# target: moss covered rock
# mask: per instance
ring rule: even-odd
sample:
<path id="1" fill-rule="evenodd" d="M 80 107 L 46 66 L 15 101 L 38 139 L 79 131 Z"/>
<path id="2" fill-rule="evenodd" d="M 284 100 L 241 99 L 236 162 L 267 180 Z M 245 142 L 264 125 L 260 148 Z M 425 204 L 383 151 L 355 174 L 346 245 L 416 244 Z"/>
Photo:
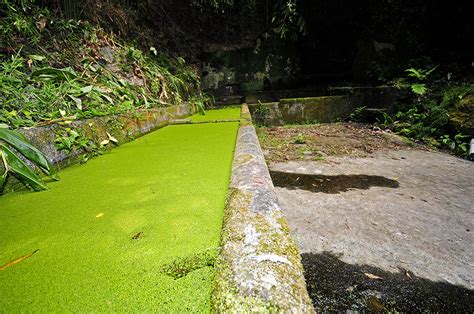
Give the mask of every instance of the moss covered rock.
<path id="1" fill-rule="evenodd" d="M 457 131 L 467 135 L 474 136 L 474 92 L 464 96 L 461 100 L 457 102 L 453 111 L 449 113 L 451 123 L 456 130 Z"/>

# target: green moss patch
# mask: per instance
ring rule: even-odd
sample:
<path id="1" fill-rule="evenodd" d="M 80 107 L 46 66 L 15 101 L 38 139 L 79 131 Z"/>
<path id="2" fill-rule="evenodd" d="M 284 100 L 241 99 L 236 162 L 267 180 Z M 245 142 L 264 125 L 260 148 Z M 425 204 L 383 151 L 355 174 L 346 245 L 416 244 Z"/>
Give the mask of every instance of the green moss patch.
<path id="1" fill-rule="evenodd" d="M 208 266 L 213 267 L 215 266 L 217 250 L 207 250 L 189 256 L 181 257 L 176 259 L 170 263 L 164 265 L 160 268 L 161 272 L 176 279 L 180 278 L 187 275 L 191 272 Z"/>
<path id="2" fill-rule="evenodd" d="M 233 106 L 231 107 L 227 107 L 222 109 L 208 110 L 206 111 L 205 115 L 197 114 L 196 114 L 191 117 L 191 121 L 194 122 L 217 121 L 237 119 L 241 118 L 240 117 L 241 106 Z"/>
<path id="3" fill-rule="evenodd" d="M 38 193 L 26 192 L 8 194 L 0 198 L 0 267 L 36 251 L 34 255 L 0 271 L 0 308 L 8 312 L 21 310 L 44 311 L 134 311 L 206 312 L 210 311 L 210 296 L 215 272 L 213 255 L 219 244 L 225 199 L 228 188 L 238 123 L 169 126 L 118 148 L 83 165 L 76 165 L 61 172 L 61 181 L 48 183 L 50 190 Z M 187 265 L 192 260 L 197 263 Z"/>

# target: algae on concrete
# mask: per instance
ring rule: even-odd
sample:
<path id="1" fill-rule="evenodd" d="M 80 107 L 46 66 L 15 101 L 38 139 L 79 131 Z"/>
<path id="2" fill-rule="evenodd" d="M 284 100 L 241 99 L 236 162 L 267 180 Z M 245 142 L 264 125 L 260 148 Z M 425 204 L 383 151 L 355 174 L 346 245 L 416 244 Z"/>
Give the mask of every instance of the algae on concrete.
<path id="1" fill-rule="evenodd" d="M 277 126 L 287 124 L 324 123 L 328 122 L 341 121 L 347 118 L 357 108 L 355 103 L 350 97 L 344 96 L 325 96 L 323 97 L 317 97 L 282 99 L 277 103 L 269 103 L 249 106 L 251 113 L 258 123 L 267 126 Z M 261 114 L 263 111 L 264 115 Z"/>
<path id="2" fill-rule="evenodd" d="M 211 303 L 215 312 L 253 312 L 257 313 L 278 312 L 297 312 L 312 313 L 313 309 L 305 285 L 299 252 L 289 233 L 289 230 L 273 189 L 273 185 L 253 126 L 248 120 L 246 126 L 241 126 L 238 135 L 229 194 L 225 211 L 222 236 L 222 245 L 217 264 L 218 269 Z M 250 115 L 246 105 L 242 109 L 243 120 Z"/>
<path id="3" fill-rule="evenodd" d="M 27 192 L 11 193 L 0 198 L 0 266 L 36 250 L 35 254 L 19 263 L 0 271 L 0 308 L 4 311 L 135 311 L 210 312 L 210 299 L 215 271 L 212 259 L 199 260 L 193 268 L 184 270 L 177 276 L 167 274 L 166 265 L 180 265 L 181 260 L 215 250 L 219 244 L 225 199 L 228 188 L 238 123 L 210 124 L 170 126 L 123 145 L 103 156 L 90 160 L 87 164 L 73 166 L 61 171 L 61 181 L 49 183 L 50 190 L 38 193 Z"/>

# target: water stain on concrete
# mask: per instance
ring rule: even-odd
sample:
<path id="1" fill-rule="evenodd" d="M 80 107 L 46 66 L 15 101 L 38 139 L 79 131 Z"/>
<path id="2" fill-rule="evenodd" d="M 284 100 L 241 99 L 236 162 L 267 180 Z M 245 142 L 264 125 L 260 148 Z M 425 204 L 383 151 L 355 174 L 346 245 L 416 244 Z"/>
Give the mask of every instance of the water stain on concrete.
<path id="1" fill-rule="evenodd" d="M 441 282 L 436 282 L 417 277 L 403 269 L 394 273 L 385 271 L 379 268 L 365 265 L 354 265 L 343 262 L 337 255 L 326 252 L 321 253 L 302 253 L 302 261 L 309 294 L 317 311 L 345 311 L 350 310 L 374 312 L 461 312 L 470 313 L 474 312 L 474 290 L 470 290 L 463 287 Z"/>
<path id="2" fill-rule="evenodd" d="M 339 193 L 357 189 L 362 190 L 366 190 L 376 186 L 380 187 L 397 188 L 399 187 L 399 182 L 382 176 L 357 174 L 343 175 L 331 175 L 309 174 L 293 173 L 277 171 L 271 171 L 270 173 L 275 186 L 291 189 L 302 189 L 317 193 L 318 192 L 330 194 L 337 194 Z"/>

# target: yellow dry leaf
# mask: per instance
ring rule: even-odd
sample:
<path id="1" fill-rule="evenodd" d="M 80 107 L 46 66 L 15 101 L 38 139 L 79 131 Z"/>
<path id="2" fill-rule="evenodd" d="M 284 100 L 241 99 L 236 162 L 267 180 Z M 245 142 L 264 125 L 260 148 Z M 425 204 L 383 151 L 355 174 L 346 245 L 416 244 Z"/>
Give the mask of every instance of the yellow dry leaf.
<path id="1" fill-rule="evenodd" d="M 40 32 L 43 32 L 46 26 L 47 22 L 46 18 L 43 18 L 39 19 L 36 23 L 36 25 Z"/>
<path id="2" fill-rule="evenodd" d="M 14 260 L 9 262 L 2 266 L 0 266 L 0 270 L 3 270 L 9 267 L 19 263 L 26 259 L 27 259 L 40 250 L 38 249 L 26 255 L 20 257 Z"/>
<path id="3" fill-rule="evenodd" d="M 383 280 L 383 278 L 372 274 L 370 273 L 364 273 L 364 275 L 370 279 L 379 280 Z"/>
<path id="4" fill-rule="evenodd" d="M 116 144 L 118 143 L 118 141 L 115 137 L 111 135 L 107 132 L 105 133 L 107 134 L 109 141 L 110 141 Z"/>

